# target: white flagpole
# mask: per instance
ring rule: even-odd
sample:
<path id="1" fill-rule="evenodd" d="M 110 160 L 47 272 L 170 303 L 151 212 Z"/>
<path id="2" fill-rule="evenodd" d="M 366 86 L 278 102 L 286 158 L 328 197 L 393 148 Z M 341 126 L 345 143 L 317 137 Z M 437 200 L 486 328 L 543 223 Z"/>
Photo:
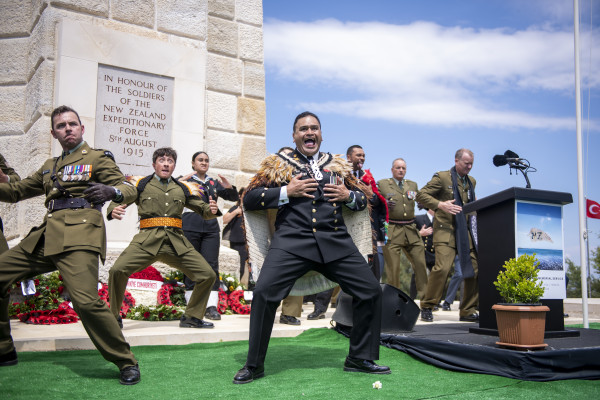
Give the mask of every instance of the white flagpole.
<path id="1" fill-rule="evenodd" d="M 581 128 L 580 83 L 579 50 L 579 0 L 574 0 L 574 43 L 576 103 L 576 122 L 577 144 L 577 160 L 578 182 L 578 198 L 580 239 L 581 290 L 582 302 L 583 328 L 589 328 L 588 313 L 587 272 L 586 268 L 587 262 L 586 244 L 587 240 L 586 223 L 586 213 L 585 196 L 583 190 L 583 152 L 582 150 L 583 144 Z"/>

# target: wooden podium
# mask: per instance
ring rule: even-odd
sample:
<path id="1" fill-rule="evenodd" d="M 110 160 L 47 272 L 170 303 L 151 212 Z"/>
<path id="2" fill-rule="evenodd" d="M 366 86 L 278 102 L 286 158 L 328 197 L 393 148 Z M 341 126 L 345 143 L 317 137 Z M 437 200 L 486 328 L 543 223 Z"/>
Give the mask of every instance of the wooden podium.
<path id="1" fill-rule="evenodd" d="M 517 202 L 531 202 L 539 204 L 563 205 L 572 203 L 572 195 L 568 193 L 513 187 L 465 205 L 462 210 L 466 213 L 477 213 L 479 312 L 479 328 L 474 327 L 469 330 L 474 333 L 497 335 L 497 327 L 495 313 L 492 309 L 492 305 L 503 302 L 496 288 L 493 284 L 505 261 L 517 256 Z M 578 331 L 564 331 L 563 298 L 559 299 L 542 299 L 541 303 L 551 308 L 546 317 L 546 337 L 578 336 Z"/>

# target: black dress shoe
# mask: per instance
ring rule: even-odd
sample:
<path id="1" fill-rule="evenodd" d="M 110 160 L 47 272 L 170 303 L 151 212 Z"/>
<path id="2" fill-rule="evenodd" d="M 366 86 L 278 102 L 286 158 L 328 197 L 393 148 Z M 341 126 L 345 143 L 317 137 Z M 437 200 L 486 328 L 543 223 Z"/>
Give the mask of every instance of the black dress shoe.
<path id="1" fill-rule="evenodd" d="M 444 301 L 442 305 L 442 310 L 445 311 L 451 311 L 451 305 L 446 301 Z"/>
<path id="2" fill-rule="evenodd" d="M 294 325 L 300 325 L 301 323 L 296 317 L 287 315 L 281 314 L 279 322 L 283 324 Z"/>
<path id="3" fill-rule="evenodd" d="M 438 304 L 433 307 L 433 311 L 439 311 L 440 307 L 442 306 L 440 302 L 439 304 Z"/>
<path id="4" fill-rule="evenodd" d="M 255 367 L 251 367 L 244 365 L 244 367 L 238 371 L 233 380 L 233 384 L 242 384 L 249 383 L 256 379 L 264 377 L 264 366 Z"/>
<path id="5" fill-rule="evenodd" d="M 123 329 L 123 325 L 122 318 L 120 315 L 118 318 L 117 316 L 117 322 L 120 328 Z"/>
<path id="6" fill-rule="evenodd" d="M 214 324 L 211 323 L 194 317 L 187 317 L 184 315 L 180 318 L 180 322 L 179 326 L 185 328 L 214 328 Z"/>
<path id="7" fill-rule="evenodd" d="M 221 316 L 217 310 L 215 306 L 212 306 L 207 308 L 205 313 L 205 317 L 212 320 L 221 320 Z"/>
<path id="8" fill-rule="evenodd" d="M 473 313 L 466 316 L 462 316 L 458 319 L 461 321 L 468 322 L 479 322 L 479 316 L 477 313 Z"/>
<path id="9" fill-rule="evenodd" d="M 120 370 L 120 383 L 124 385 L 134 385 L 140 382 L 141 378 L 139 367 L 138 365 L 126 367 Z"/>
<path id="10" fill-rule="evenodd" d="M 422 310 L 421 308 L 421 320 L 427 322 L 433 322 L 433 317 L 432 310 L 427 308 L 423 308 Z"/>
<path id="11" fill-rule="evenodd" d="M 14 349 L 10 352 L 0 356 L 0 367 L 5 366 L 10 366 L 15 365 L 18 363 L 18 359 L 17 354 L 15 349 Z"/>
<path id="12" fill-rule="evenodd" d="M 360 372 L 374 374 L 391 374 L 390 367 L 377 365 L 376 363 L 371 360 L 367 360 L 355 358 L 348 356 L 345 361 L 344 366 L 344 371 L 355 372 Z"/>
<path id="13" fill-rule="evenodd" d="M 307 318 L 309 320 L 314 320 L 323 319 L 327 316 L 325 316 L 325 311 L 322 312 L 320 311 L 315 310 L 315 311 L 308 315 Z"/>

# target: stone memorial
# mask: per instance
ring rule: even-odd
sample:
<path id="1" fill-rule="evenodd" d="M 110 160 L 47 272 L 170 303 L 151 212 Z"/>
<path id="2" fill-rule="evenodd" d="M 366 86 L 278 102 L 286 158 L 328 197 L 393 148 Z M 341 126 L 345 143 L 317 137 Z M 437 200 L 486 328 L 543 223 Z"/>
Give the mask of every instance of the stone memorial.
<path id="1" fill-rule="evenodd" d="M 110 151 L 114 154 L 123 173 L 127 175 L 147 175 L 152 169 L 152 154 L 158 148 L 171 146 L 174 78 L 167 77 L 105 65 L 98 65 L 98 82 L 96 108 L 96 146 Z"/>

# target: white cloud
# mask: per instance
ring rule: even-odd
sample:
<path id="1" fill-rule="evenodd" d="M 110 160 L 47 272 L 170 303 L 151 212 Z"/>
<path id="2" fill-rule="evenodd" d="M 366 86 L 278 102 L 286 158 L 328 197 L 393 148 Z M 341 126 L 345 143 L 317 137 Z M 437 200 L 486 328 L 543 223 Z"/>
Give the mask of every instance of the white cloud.
<path id="1" fill-rule="evenodd" d="M 265 54 L 266 66 L 284 79 L 354 91 L 355 101 L 321 101 L 310 105 L 315 109 L 374 118 L 430 125 L 462 125 L 523 127 L 535 129 L 556 129 L 573 128 L 573 118 L 529 114 L 523 111 L 506 109 L 502 95 L 508 94 L 513 97 L 534 92 L 546 92 L 553 96 L 572 96 L 574 91 L 573 64 L 573 34 L 566 31 L 554 31 L 549 28 L 534 28 L 518 31 L 506 29 L 483 30 L 459 27 L 446 27 L 428 22 L 415 22 L 408 25 L 394 25 L 376 22 L 355 23 L 329 19 L 312 22 L 267 21 L 264 26 Z M 594 75 L 589 84 L 593 87 L 600 87 L 600 77 Z M 592 70 L 599 70 L 600 63 L 596 62 Z"/>

